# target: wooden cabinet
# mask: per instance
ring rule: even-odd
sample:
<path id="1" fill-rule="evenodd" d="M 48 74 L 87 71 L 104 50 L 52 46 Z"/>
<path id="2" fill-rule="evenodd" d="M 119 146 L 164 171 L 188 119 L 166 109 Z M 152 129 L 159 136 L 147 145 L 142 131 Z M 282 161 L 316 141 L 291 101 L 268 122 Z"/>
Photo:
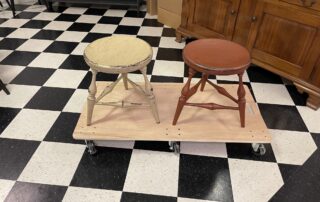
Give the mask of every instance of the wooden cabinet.
<path id="1" fill-rule="evenodd" d="M 207 1 L 187 0 L 188 6 L 184 4 L 182 24 L 177 31 L 177 40 L 180 40 L 181 36 L 191 36 L 199 38 L 213 37 L 230 39 L 239 43 L 247 47 L 251 53 L 253 63 L 287 78 L 293 81 L 300 92 L 305 92 L 309 93 L 309 98 L 306 104 L 315 109 L 320 108 L 320 10 L 317 11 L 319 3 L 315 0 L 255 0 L 238 0 L 234 1 L 220 0 Z"/>

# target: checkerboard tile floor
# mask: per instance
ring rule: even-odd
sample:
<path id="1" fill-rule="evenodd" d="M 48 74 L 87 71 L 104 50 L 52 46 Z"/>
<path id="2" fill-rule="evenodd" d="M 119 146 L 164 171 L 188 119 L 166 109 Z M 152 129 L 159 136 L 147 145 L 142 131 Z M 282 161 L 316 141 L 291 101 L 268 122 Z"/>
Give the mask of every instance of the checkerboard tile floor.
<path id="1" fill-rule="evenodd" d="M 98 38 L 115 34 L 127 34 L 136 36 L 150 43 L 154 51 L 154 57 L 148 68 L 148 76 L 152 82 L 172 82 L 181 83 L 185 81 L 187 72 L 181 56 L 185 43 L 176 43 L 174 30 L 157 22 L 154 16 L 150 16 L 144 11 L 138 15 L 135 11 L 125 8 L 115 8 L 103 9 L 76 7 L 55 7 L 56 12 L 48 12 L 44 5 L 17 5 L 17 17 L 13 19 L 10 12 L 6 10 L 0 12 L 0 77 L 6 84 L 12 95 L 8 96 L 1 90 L 0 94 L 0 201 L 129 201 L 172 201 L 184 202 L 207 201 L 269 201 L 281 187 L 286 185 L 298 170 L 302 168 L 309 157 L 319 151 L 320 141 L 320 110 L 314 111 L 306 107 L 306 95 L 299 94 L 293 85 L 284 81 L 281 77 L 255 66 L 249 68 L 245 76 L 245 82 L 250 88 L 273 138 L 272 144 L 266 144 L 267 152 L 264 156 L 258 157 L 252 154 L 250 144 L 201 143 L 181 143 L 181 153 L 177 156 L 170 151 L 166 142 L 125 142 L 97 142 L 99 154 L 91 157 L 87 152 L 83 141 L 73 140 L 72 134 L 86 99 L 91 74 L 82 57 L 83 51 L 87 44 Z M 218 76 L 209 78 L 216 83 L 233 83 L 238 78 Z M 98 81 L 112 81 L 117 79 L 118 75 L 98 74 Z M 320 201 L 319 192 L 317 196 L 306 196 L 306 201 Z M 138 73 L 133 73 L 128 76 L 137 81 L 143 79 Z M 320 160 L 310 166 L 320 168 Z"/>

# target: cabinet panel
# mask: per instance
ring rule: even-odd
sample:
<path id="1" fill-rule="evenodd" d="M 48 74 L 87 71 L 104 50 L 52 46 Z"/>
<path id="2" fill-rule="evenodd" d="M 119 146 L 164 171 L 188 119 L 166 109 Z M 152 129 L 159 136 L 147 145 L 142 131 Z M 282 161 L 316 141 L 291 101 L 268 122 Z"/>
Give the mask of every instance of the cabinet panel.
<path id="1" fill-rule="evenodd" d="M 195 0 L 191 2 L 193 6 L 190 6 L 190 13 L 188 21 L 188 27 L 193 30 L 197 30 L 203 37 L 211 37 L 226 38 L 231 39 L 234 27 L 240 0 L 203 0 L 199 1 Z"/>
<path id="2" fill-rule="evenodd" d="M 275 66 L 283 71 L 296 76 L 304 77 L 306 78 L 311 72 L 316 62 L 319 53 L 316 49 L 320 41 L 319 30 L 320 32 L 320 20 L 319 16 L 315 16 L 310 14 L 302 13 L 296 10 L 292 10 L 287 8 L 281 8 L 272 4 L 264 3 L 259 3 L 255 15 L 257 20 L 250 32 L 250 39 L 248 47 L 252 52 L 252 57 L 269 64 Z"/>

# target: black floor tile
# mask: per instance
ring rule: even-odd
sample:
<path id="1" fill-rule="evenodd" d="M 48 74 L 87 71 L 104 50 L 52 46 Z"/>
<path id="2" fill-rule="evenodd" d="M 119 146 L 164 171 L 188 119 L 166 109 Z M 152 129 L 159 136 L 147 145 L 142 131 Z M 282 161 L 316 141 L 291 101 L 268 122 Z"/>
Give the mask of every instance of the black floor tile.
<path id="1" fill-rule="evenodd" d="M 151 78 L 151 82 L 166 82 L 179 83 L 183 83 L 183 78 L 181 77 L 175 77 L 159 76 L 152 76 Z"/>
<path id="2" fill-rule="evenodd" d="M 139 11 L 141 12 L 137 13 L 139 12 L 133 10 L 129 10 L 125 15 L 125 17 L 131 17 L 144 18 L 146 14 L 146 12 Z"/>
<path id="3" fill-rule="evenodd" d="M 252 145 L 247 143 L 226 143 L 228 156 L 230 158 L 244 159 L 249 160 L 263 161 L 272 162 L 276 162 L 276 161 L 272 148 L 270 144 L 264 144 L 266 149 L 266 154 L 262 156 L 258 156 L 253 153 Z"/>
<path id="4" fill-rule="evenodd" d="M 16 4 L 15 5 L 15 10 L 18 11 L 22 11 L 26 9 L 26 8 L 30 6 L 30 5 Z M 11 8 L 7 7 L 9 8 L 5 9 L 11 11 Z"/>
<path id="5" fill-rule="evenodd" d="M 74 23 L 66 30 L 71 31 L 77 31 L 84 32 L 88 32 L 93 28 L 95 24 L 85 23 Z"/>
<path id="6" fill-rule="evenodd" d="M 111 34 L 94 33 L 93 33 L 88 33 L 84 39 L 81 41 L 84 42 L 90 43 L 98 39 L 105 37 L 111 36 Z"/>
<path id="7" fill-rule="evenodd" d="M 307 102 L 308 94 L 306 93 L 302 93 L 304 94 L 299 93 L 294 85 L 286 85 L 286 87 L 291 97 L 295 104 L 295 105 L 304 106 L 306 105 L 306 100 Z"/>
<path id="8" fill-rule="evenodd" d="M 8 20 L 6 19 L 0 18 L 0 24 L 4 23 L 4 22 Z"/>
<path id="9" fill-rule="evenodd" d="M 0 27 L 0 37 L 5 37 L 9 35 L 11 33 L 16 30 L 16 28 L 2 27 Z"/>
<path id="10" fill-rule="evenodd" d="M 128 168 L 131 156 L 132 150 L 122 149 L 110 148 L 99 147 L 97 156 L 91 156 L 88 152 L 84 152 L 84 154 L 79 164 L 71 183 L 71 186 L 76 186 L 102 189 L 121 190 L 123 189 L 124 184 Z"/>
<path id="11" fill-rule="evenodd" d="M 99 81 L 116 81 L 118 77 L 118 74 L 108 74 L 99 72 L 97 75 L 97 76 L 96 80 Z M 78 87 L 80 89 L 88 89 L 90 85 L 92 77 L 92 73 L 90 72 L 88 72 L 81 82 Z"/>
<path id="12" fill-rule="evenodd" d="M 74 92 L 74 89 L 55 88 L 47 87 L 42 87 L 27 104 L 25 107 L 26 108 L 45 110 L 62 111 L 65 106 Z"/>
<path id="13" fill-rule="evenodd" d="M 165 26 L 161 23 L 157 21 L 159 20 L 155 19 L 144 19 L 142 26 L 146 26 L 157 27 L 162 27 Z"/>
<path id="14" fill-rule="evenodd" d="M 251 82 L 256 82 L 269 83 L 282 84 L 283 82 L 280 76 L 277 75 L 269 71 L 263 69 L 257 66 L 252 65 L 247 69 L 247 73 L 249 78 Z"/>
<path id="15" fill-rule="evenodd" d="M 158 47 L 160 43 L 160 39 L 162 38 L 158 37 L 144 36 L 137 36 L 137 38 L 139 38 L 145 41 L 151 45 L 153 47 Z"/>
<path id="16" fill-rule="evenodd" d="M 55 69 L 43 68 L 39 68 L 27 67 L 17 76 L 10 82 L 13 84 L 31 85 L 42 86 L 50 77 L 55 71 Z"/>
<path id="17" fill-rule="evenodd" d="M 161 196 L 155 195 L 151 195 L 136 193 L 124 192 L 122 193 L 121 202 L 177 202 L 177 200 L 175 197 Z"/>
<path id="18" fill-rule="evenodd" d="M 300 114 L 295 106 L 278 105 L 266 104 L 261 104 L 259 103 L 258 105 L 262 116 L 268 128 L 271 129 L 289 130 L 298 131 L 308 132 L 308 130 Z"/>
<path id="19" fill-rule="evenodd" d="M 15 183 L 15 184 L 5 200 L 7 202 L 22 201 L 27 202 L 44 201 L 49 202 L 62 201 L 63 198 L 67 189 L 67 187 L 63 186 L 49 185 L 32 183 L 24 182 L 19 182 L 19 181 Z"/>
<path id="20" fill-rule="evenodd" d="M 40 31 L 31 38 L 36 39 L 54 40 L 57 39 L 63 32 L 63 31 L 47 30 L 42 30 Z"/>
<path id="21" fill-rule="evenodd" d="M 316 144 L 319 150 L 320 148 L 320 133 L 311 133 L 312 137 L 313 137 L 314 141 Z"/>
<path id="22" fill-rule="evenodd" d="M 184 197 L 198 199 L 220 201 L 233 201 L 233 197 L 232 192 L 230 176 L 228 164 L 228 160 L 223 158 L 217 158 L 200 156 L 186 155 L 180 154 L 180 165 L 179 180 L 178 197 Z"/>
<path id="23" fill-rule="evenodd" d="M 164 141 L 135 141 L 134 148 L 137 149 L 150 150 L 157 151 L 161 151 L 172 152 L 169 148 L 169 146 L 168 142 Z"/>
<path id="24" fill-rule="evenodd" d="M 24 39 L 21 39 L 11 38 L 6 38 L 0 41 L 0 49 L 14 50 L 24 43 L 24 42 L 28 40 Z"/>
<path id="25" fill-rule="evenodd" d="M 98 9 L 94 8 L 90 8 L 83 14 L 88 15 L 103 15 L 106 11 L 106 9 Z"/>
<path id="26" fill-rule="evenodd" d="M 0 115 L 1 113 L 0 120 L 0 137 L 1 135 L 1 134 L 11 122 L 16 116 L 20 111 L 20 109 L 12 108 L 6 108 L 0 107 Z"/>
<path id="27" fill-rule="evenodd" d="M 81 141 L 73 139 L 73 133 L 76 125 L 81 114 L 75 113 L 62 112 L 57 119 L 49 131 L 44 139 L 46 141 L 56 142 L 71 143 L 84 144 L 84 141 Z"/>
<path id="28" fill-rule="evenodd" d="M 23 25 L 22 28 L 28 28 L 41 29 L 45 27 L 46 25 L 50 23 L 50 21 L 36 20 L 30 20 L 30 21 Z"/>
<path id="29" fill-rule="evenodd" d="M 175 29 L 169 28 L 163 28 L 162 36 L 167 37 L 176 37 L 176 33 Z"/>
<path id="30" fill-rule="evenodd" d="M 17 179 L 36 150 L 40 142 L 35 141 L 19 140 L 0 138 L 0 157 L 1 161 L 0 166 L 0 179 L 17 180 Z"/>
<path id="31" fill-rule="evenodd" d="M 122 19 L 122 17 L 115 17 L 103 16 L 98 22 L 98 23 L 105 24 L 114 24 L 118 25 Z"/>
<path id="32" fill-rule="evenodd" d="M 148 75 L 152 75 L 152 73 L 154 66 L 155 61 L 153 60 L 151 60 L 149 64 L 147 66 L 147 73 Z M 136 70 L 136 71 L 130 73 L 137 74 L 141 74 L 141 71 L 140 70 Z"/>
<path id="33" fill-rule="evenodd" d="M 296 173 L 297 171 L 301 166 L 294 165 L 288 164 L 282 164 L 278 163 L 278 166 L 280 170 L 284 183 L 287 183 L 289 179 L 292 175 L 294 175 L 295 171 Z"/>
<path id="34" fill-rule="evenodd" d="M 320 186 L 319 182 L 320 176 L 320 169 L 319 165 L 320 159 L 320 150 L 316 150 L 313 154 L 304 164 L 301 168 L 298 169 L 280 189 L 270 200 L 272 202 L 284 201 L 297 202 L 303 201 L 314 202 L 318 202 L 320 198 Z"/>
<path id="35" fill-rule="evenodd" d="M 62 14 L 58 16 L 55 20 L 56 21 L 67 21 L 74 22 L 82 15 L 72 14 Z"/>
<path id="36" fill-rule="evenodd" d="M 16 14 L 16 18 L 23 19 L 31 19 L 40 13 L 38 12 L 29 12 L 23 11 L 25 12 L 22 12 L 17 15 Z"/>
<path id="37" fill-rule="evenodd" d="M 158 51 L 156 59 L 159 60 L 177 61 L 183 61 L 182 54 L 182 50 L 180 49 L 163 48 L 159 48 Z"/>
<path id="38" fill-rule="evenodd" d="M 118 26 L 114 33 L 117 34 L 124 34 L 133 35 L 137 35 L 138 31 L 139 31 L 140 27 L 134 26 L 127 26 L 122 25 Z"/>
<path id="39" fill-rule="evenodd" d="M 30 52 L 18 51 L 14 51 L 3 60 L 1 62 L 2 64 L 9 65 L 15 65 L 26 66 L 34 60 L 39 54 L 40 53 Z"/>
<path id="40" fill-rule="evenodd" d="M 61 69 L 65 69 L 80 70 L 89 70 L 89 67 L 84 60 L 83 56 L 77 55 L 69 55 L 65 61 L 63 62 L 59 68 Z"/>
<path id="41" fill-rule="evenodd" d="M 50 44 L 50 46 L 46 48 L 45 52 L 60 53 L 69 54 L 75 49 L 78 44 L 79 43 L 71 42 L 55 41 L 54 42 Z"/>

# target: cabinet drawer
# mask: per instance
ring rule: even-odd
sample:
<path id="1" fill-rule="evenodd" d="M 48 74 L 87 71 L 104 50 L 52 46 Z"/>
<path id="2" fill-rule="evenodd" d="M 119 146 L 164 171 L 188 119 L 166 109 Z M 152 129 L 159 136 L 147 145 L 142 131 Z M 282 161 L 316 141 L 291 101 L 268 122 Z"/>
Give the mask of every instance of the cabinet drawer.
<path id="1" fill-rule="evenodd" d="M 280 0 L 281 2 L 285 2 L 287 3 L 296 5 L 311 9 L 315 10 L 320 11 L 320 0 Z"/>

